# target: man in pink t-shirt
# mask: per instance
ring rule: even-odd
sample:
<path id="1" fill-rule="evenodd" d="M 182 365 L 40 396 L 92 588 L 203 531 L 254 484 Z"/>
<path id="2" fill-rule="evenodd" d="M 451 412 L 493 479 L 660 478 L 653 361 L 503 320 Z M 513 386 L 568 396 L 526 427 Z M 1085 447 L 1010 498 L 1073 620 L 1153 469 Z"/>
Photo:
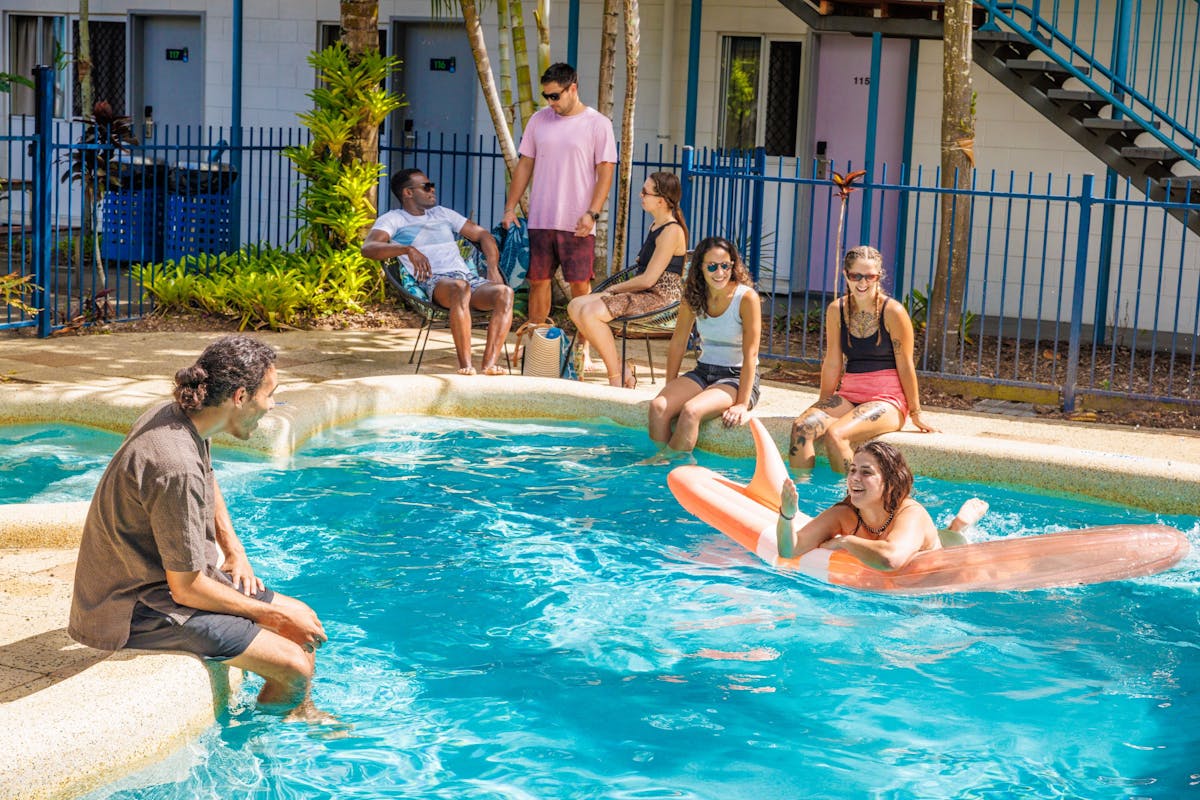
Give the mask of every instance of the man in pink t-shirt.
<path id="1" fill-rule="evenodd" d="M 528 218 L 530 247 L 528 319 L 539 322 L 548 316 L 551 305 L 551 279 L 554 269 L 560 265 L 573 297 L 589 294 L 593 272 L 595 225 L 608 201 L 617 156 L 611 121 L 579 100 L 576 70 L 570 65 L 556 62 L 541 77 L 542 95 L 549 105 L 532 115 L 524 129 L 519 150 L 520 158 L 510 186 L 503 221 L 505 228 L 517 221 L 516 208 L 532 177 Z"/>

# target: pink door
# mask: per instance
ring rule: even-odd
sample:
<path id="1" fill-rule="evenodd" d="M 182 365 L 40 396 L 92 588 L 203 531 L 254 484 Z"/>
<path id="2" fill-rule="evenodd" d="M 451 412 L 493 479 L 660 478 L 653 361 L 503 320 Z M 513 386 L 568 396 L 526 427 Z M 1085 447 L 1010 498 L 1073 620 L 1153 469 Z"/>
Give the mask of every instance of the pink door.
<path id="1" fill-rule="evenodd" d="M 822 34 L 817 59 L 817 91 L 813 122 L 814 156 L 827 164 L 823 177 L 864 168 L 870 86 L 872 38 L 844 34 Z M 874 162 L 874 181 L 881 182 L 885 164 L 887 184 L 895 184 L 899 178 L 905 126 L 905 105 L 909 67 L 909 45 L 908 40 L 883 38 Z M 837 231 L 840 202 L 835 192 L 817 185 L 812 198 L 812 229 L 807 288 L 814 292 L 832 292 L 838 263 Z M 879 191 L 873 193 L 869 241 L 861 241 L 863 191 L 852 194 L 847 207 L 845 227 L 845 248 L 868 243 L 882 250 L 889 276 L 895 272 L 890 267 L 900 255 L 889 251 L 896 241 L 898 199 L 893 192 L 884 198 Z"/>

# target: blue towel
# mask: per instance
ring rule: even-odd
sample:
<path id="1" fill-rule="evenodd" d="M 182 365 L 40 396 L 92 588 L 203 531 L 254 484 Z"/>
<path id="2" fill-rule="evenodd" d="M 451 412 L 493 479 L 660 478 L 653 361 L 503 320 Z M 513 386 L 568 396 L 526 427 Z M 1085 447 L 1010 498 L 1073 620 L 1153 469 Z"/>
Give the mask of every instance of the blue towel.
<path id="1" fill-rule="evenodd" d="M 528 286 L 526 277 L 529 266 L 530 249 L 527 225 L 525 219 L 518 219 L 514 225 L 506 229 L 499 223 L 491 230 L 500 247 L 500 255 L 499 268 L 508 286 L 515 290 Z"/>

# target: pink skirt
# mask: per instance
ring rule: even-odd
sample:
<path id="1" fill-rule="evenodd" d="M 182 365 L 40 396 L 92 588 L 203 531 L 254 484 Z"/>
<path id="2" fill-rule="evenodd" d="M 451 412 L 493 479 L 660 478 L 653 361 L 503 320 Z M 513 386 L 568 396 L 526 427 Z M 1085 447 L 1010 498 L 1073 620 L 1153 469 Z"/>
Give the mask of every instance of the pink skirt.
<path id="1" fill-rule="evenodd" d="M 883 401 L 896 407 L 901 413 L 902 421 L 908 417 L 908 404 L 897 371 L 892 369 L 861 373 L 845 373 L 836 393 L 849 402 L 858 405 L 872 401 Z"/>

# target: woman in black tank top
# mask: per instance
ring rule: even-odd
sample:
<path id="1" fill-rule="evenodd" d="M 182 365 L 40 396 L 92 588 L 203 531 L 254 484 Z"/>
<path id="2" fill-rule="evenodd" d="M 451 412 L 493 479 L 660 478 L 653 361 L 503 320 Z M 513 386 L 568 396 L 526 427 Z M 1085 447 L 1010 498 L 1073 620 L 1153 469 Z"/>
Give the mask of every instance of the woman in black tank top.
<path id="1" fill-rule="evenodd" d="M 860 246 L 847 251 L 843 264 L 848 291 L 829 305 L 826 315 L 826 351 L 822 365 L 819 400 L 793 422 L 788 462 L 793 469 L 808 470 L 814 465 L 817 440 L 823 442 L 833 470 L 847 472 L 853 454 L 852 443 L 866 441 L 882 434 L 901 429 L 908 417 L 920 431 L 929 432 L 936 430 L 922 420 L 917 380 L 913 356 L 913 325 L 903 305 L 887 297 L 881 285 L 884 274 L 881 253 L 870 246 Z"/>
<path id="2" fill-rule="evenodd" d="M 669 307 L 680 301 L 684 264 L 687 247 L 687 229 L 679 208 L 682 184 L 674 173 L 656 172 L 648 177 L 640 192 L 643 209 L 653 217 L 652 225 L 636 261 L 639 270 L 633 278 L 610 287 L 606 291 L 576 297 L 568 304 L 568 313 L 581 335 L 579 345 L 586 349 L 589 343 L 595 346 L 605 364 L 610 385 L 632 388 L 636 385 L 636 374 L 626 365 L 623 374 L 621 360 L 608 322 L 619 317 L 642 314 Z"/>

